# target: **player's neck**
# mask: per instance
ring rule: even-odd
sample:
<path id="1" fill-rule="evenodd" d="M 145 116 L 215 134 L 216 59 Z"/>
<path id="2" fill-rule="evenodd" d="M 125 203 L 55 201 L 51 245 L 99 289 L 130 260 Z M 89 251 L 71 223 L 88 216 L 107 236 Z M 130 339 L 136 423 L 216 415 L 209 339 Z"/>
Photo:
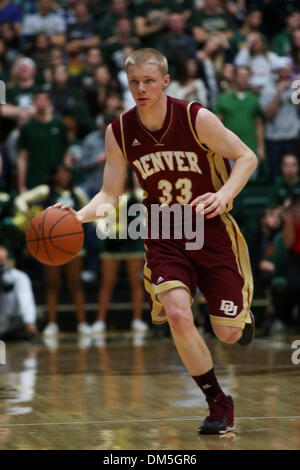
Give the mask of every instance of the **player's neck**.
<path id="1" fill-rule="evenodd" d="M 167 112 L 167 95 L 163 94 L 160 100 L 152 107 L 148 109 L 144 110 L 140 108 L 138 109 L 138 113 L 140 120 L 144 126 L 150 131 L 155 131 L 160 130 L 163 126 Z"/>

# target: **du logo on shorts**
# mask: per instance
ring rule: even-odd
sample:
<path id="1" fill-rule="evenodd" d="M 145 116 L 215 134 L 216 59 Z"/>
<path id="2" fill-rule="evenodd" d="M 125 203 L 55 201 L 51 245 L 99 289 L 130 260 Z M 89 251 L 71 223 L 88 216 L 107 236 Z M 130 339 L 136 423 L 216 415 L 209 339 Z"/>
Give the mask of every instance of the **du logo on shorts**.
<path id="1" fill-rule="evenodd" d="M 235 316 L 237 312 L 237 308 L 238 308 L 232 301 L 226 300 L 222 300 L 220 310 L 222 310 L 223 311 L 225 315 L 231 316 Z"/>

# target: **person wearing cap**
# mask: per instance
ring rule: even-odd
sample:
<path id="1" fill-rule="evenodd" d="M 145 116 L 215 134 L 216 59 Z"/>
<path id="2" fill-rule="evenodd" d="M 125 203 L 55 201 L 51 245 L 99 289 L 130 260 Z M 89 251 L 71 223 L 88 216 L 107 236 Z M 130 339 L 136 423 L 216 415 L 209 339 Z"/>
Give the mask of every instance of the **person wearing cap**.
<path id="1" fill-rule="evenodd" d="M 260 105 L 265 117 L 265 126 L 266 150 L 269 163 L 270 177 L 273 183 L 280 174 L 281 159 L 284 154 L 293 151 L 299 143 L 300 120 L 298 112 L 298 108 L 292 101 L 292 97 L 294 90 L 291 86 L 291 59 L 288 57 L 278 57 L 274 68 L 277 74 L 276 83 L 269 82 L 264 88 L 261 93 L 260 100 Z"/>

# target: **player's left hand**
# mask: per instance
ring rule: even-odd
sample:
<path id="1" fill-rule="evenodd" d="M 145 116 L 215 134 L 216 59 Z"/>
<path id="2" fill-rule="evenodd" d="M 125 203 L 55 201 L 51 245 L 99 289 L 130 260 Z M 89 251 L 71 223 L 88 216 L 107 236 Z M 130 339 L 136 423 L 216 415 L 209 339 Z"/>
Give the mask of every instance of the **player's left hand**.
<path id="1" fill-rule="evenodd" d="M 196 206 L 196 213 L 202 212 L 207 218 L 211 218 L 215 217 L 221 213 L 226 207 L 226 203 L 218 192 L 216 193 L 206 193 L 196 198 L 191 202 L 191 206 Z M 197 205 L 201 205 L 198 208 Z"/>

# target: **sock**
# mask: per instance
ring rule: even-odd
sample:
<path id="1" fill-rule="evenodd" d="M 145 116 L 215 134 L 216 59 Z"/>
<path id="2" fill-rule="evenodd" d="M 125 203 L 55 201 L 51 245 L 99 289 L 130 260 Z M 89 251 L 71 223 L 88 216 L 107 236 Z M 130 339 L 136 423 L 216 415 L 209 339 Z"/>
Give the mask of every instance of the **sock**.
<path id="1" fill-rule="evenodd" d="M 212 369 L 205 373 L 205 374 L 198 376 L 192 376 L 192 377 L 205 395 L 208 402 L 214 399 L 217 395 L 221 394 L 225 396 L 225 395 L 220 386 L 217 380 L 214 369 L 213 367 Z"/>

